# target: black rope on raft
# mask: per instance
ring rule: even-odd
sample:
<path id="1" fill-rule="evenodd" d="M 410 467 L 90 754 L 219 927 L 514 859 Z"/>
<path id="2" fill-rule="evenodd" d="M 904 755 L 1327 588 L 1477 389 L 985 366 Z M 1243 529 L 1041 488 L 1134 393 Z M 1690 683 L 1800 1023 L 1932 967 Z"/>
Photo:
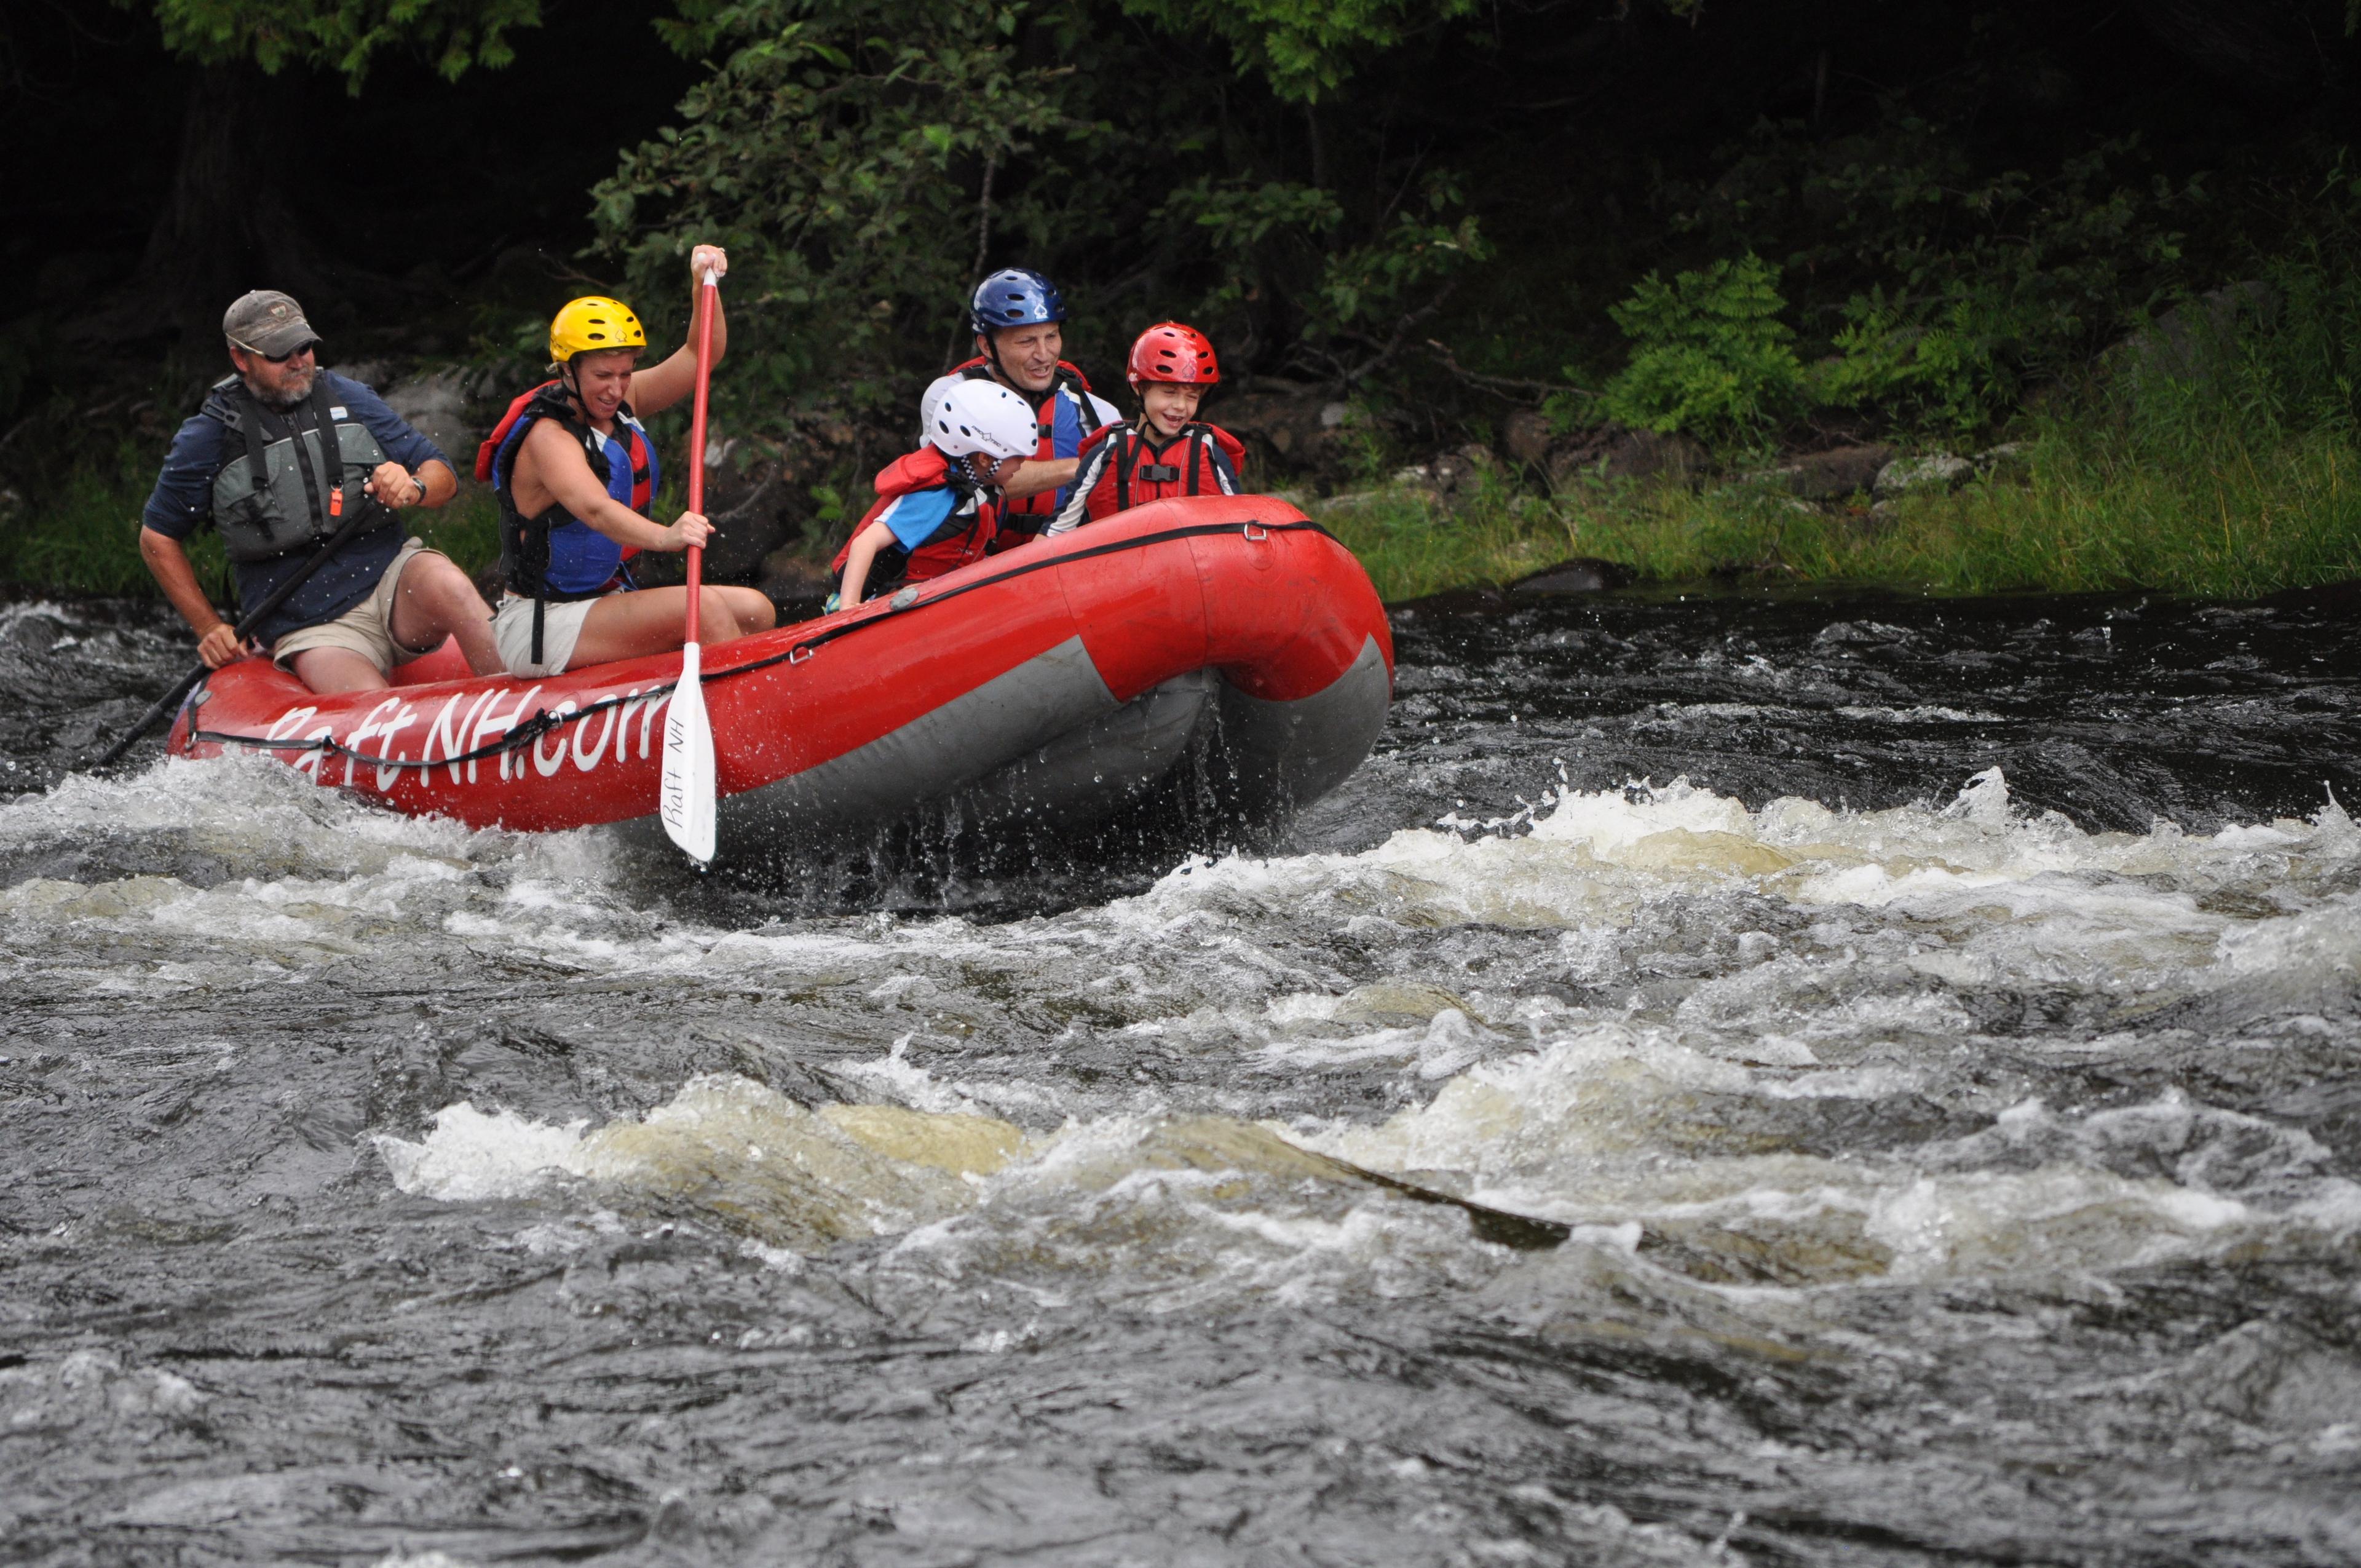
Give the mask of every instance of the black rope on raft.
<path id="1" fill-rule="evenodd" d="M 1309 532 L 1334 539 L 1328 530 L 1309 521 L 1267 524 L 1250 519 L 1242 522 L 1191 525 L 1033 561 L 906 604 L 883 599 L 880 611 L 826 630 L 763 659 L 706 674 L 703 684 L 709 686 L 781 664 L 801 662 L 820 645 L 904 614 L 1033 573 L 1073 562 L 1187 538 L 1232 533 L 1246 535 Z M 677 681 L 638 692 L 603 698 L 580 709 L 558 713 L 544 708 L 504 732 L 501 739 L 464 752 L 430 759 L 385 758 L 362 752 L 327 735 L 300 740 L 192 729 L 187 745 L 203 741 L 277 751 L 316 752 L 384 769 L 453 767 L 503 756 L 531 747 L 552 732 L 609 709 L 664 698 L 677 689 Z"/>
<path id="2" fill-rule="evenodd" d="M 191 731 L 190 744 L 202 740 L 263 750 L 322 753 L 347 758 L 357 765 L 373 765 L 382 768 L 430 768 L 466 764 L 523 750 L 572 720 L 586 718 L 611 707 L 653 698 L 675 689 L 669 685 L 623 698 L 604 700 L 577 712 L 557 714 L 544 708 L 504 732 L 501 739 L 460 753 L 429 759 L 382 758 L 360 751 L 325 735 L 303 740 L 280 739 L 203 730 Z"/>
<path id="3" fill-rule="evenodd" d="M 544 707 L 504 732 L 501 739 L 462 752 L 428 759 L 385 758 L 359 751 L 330 736 L 283 739 L 205 730 L 192 730 L 189 744 L 203 740 L 269 751 L 314 751 L 347 758 L 356 763 L 391 769 L 455 766 L 494 758 L 522 750 L 566 725 L 613 709 L 657 700 L 677 690 L 677 681 L 601 699 L 577 710 L 556 712 Z M 708 684 L 783 661 L 772 658 L 708 677 Z"/>

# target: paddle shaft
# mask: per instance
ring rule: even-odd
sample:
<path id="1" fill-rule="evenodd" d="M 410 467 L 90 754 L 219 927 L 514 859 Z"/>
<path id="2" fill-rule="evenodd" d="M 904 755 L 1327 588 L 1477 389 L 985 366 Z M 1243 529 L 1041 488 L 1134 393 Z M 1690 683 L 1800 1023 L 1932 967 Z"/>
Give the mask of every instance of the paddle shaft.
<path id="1" fill-rule="evenodd" d="M 356 510 L 312 558 L 236 622 L 233 633 L 241 646 L 249 636 L 346 543 L 357 535 L 373 509 L 364 506 Z M 94 764 L 101 769 L 115 764 L 161 718 L 173 711 L 211 671 L 202 662 L 159 700 Z"/>
<path id="2" fill-rule="evenodd" d="M 717 278 L 708 270 L 698 293 L 696 376 L 693 393 L 687 510 L 702 515 L 713 322 L 718 293 Z M 686 642 L 699 643 L 699 600 L 701 596 L 702 548 L 692 544 L 686 551 L 686 574 L 687 598 L 686 612 Z"/>
<path id="3" fill-rule="evenodd" d="M 659 783 L 658 809 L 665 832 L 701 868 L 711 863 L 716 849 L 717 787 L 712 738 L 700 687 L 699 602 L 701 596 L 701 549 L 692 545 L 686 552 L 686 598 L 681 672 L 666 713 L 664 756 Z M 713 323 L 718 299 L 716 276 L 708 269 L 699 288 L 687 510 L 701 516 Z"/>

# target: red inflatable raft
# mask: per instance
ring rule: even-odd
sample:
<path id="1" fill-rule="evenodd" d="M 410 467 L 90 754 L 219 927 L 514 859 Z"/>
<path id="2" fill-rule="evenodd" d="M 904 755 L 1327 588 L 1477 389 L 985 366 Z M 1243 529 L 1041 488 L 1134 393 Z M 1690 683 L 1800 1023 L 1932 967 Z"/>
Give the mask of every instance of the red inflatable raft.
<path id="1" fill-rule="evenodd" d="M 1042 814 L 1061 825 L 1103 819 L 1166 773 L 1210 729 L 1238 806 L 1264 817 L 1323 795 L 1356 768 L 1382 728 L 1390 698 L 1392 652 L 1386 615 L 1364 571 L 1342 544 L 1284 501 L 1243 495 L 1167 500 L 972 565 L 849 610 L 706 650 L 703 688 L 715 740 L 722 854 L 886 824 L 936 803 L 955 802 L 982 819 Z M 615 822 L 655 827 L 664 711 L 680 669 L 677 653 L 586 668 L 545 680 L 470 676 L 449 646 L 398 670 L 393 689 L 320 697 L 261 658 L 217 671 L 183 706 L 169 742 L 173 754 L 204 756 L 244 748 L 277 755 L 314 778 L 413 814 L 439 813 L 473 825 L 547 830 Z"/>

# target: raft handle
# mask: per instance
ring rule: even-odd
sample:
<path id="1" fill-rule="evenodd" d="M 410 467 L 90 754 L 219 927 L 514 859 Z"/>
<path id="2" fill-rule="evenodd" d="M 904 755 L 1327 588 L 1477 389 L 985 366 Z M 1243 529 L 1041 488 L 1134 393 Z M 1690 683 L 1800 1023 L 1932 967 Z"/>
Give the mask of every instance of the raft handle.
<path id="1" fill-rule="evenodd" d="M 802 663 L 811 658 L 816 651 L 811 644 L 796 644 L 788 650 L 786 662 L 791 665 Z"/>
<path id="2" fill-rule="evenodd" d="M 1263 542 L 1269 538 L 1269 532 L 1258 522 L 1249 521 L 1242 525 L 1241 532 L 1244 539 L 1250 542 Z"/>

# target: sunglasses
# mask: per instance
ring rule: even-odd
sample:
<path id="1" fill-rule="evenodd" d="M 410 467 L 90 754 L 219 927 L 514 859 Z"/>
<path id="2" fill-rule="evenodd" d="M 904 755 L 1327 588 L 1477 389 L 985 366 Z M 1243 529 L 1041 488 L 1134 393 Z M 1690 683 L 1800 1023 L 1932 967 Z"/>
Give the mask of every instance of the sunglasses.
<path id="1" fill-rule="evenodd" d="M 247 345 L 241 344 L 237 345 L 247 352 L 255 355 L 274 366 L 283 365 L 294 357 L 313 353 L 317 345 L 314 341 L 279 355 L 270 355 Z"/>

